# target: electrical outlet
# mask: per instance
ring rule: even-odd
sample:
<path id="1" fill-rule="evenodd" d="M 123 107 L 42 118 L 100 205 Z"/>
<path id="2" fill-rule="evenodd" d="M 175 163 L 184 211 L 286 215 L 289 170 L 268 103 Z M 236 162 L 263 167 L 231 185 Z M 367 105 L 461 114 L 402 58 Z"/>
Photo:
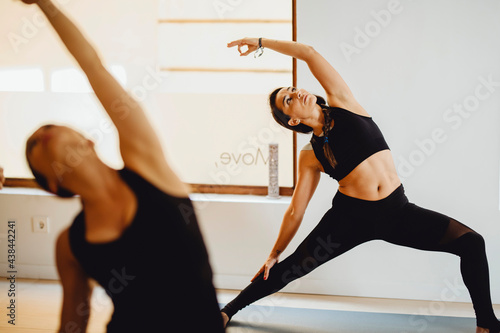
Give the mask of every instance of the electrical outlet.
<path id="1" fill-rule="evenodd" d="M 44 216 L 35 216 L 32 218 L 33 232 L 36 233 L 48 233 L 49 231 L 49 221 L 48 217 Z"/>

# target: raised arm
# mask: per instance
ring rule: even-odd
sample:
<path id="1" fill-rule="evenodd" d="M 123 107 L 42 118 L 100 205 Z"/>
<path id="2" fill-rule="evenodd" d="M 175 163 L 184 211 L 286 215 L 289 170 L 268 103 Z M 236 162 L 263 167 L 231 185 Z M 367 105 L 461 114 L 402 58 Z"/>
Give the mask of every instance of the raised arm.
<path id="1" fill-rule="evenodd" d="M 44 13 L 64 44 L 85 73 L 96 95 L 118 130 L 121 153 L 125 166 L 137 172 L 161 189 L 176 195 L 183 196 L 187 195 L 187 187 L 180 181 L 167 164 L 160 142 L 140 105 L 132 98 L 106 69 L 103 65 L 96 51 L 72 21 L 49 0 L 22 0 L 26 3 L 36 3 Z"/>
<path id="2" fill-rule="evenodd" d="M 296 42 L 277 40 L 262 38 L 261 43 L 262 47 L 271 49 L 275 51 L 295 58 L 306 62 L 311 72 L 323 87 L 326 93 L 328 102 L 330 106 L 336 106 L 350 108 L 357 107 L 357 104 L 350 89 L 340 75 L 326 59 L 311 46 Z M 259 38 L 244 38 L 228 43 L 228 47 L 238 46 L 238 50 L 241 56 L 245 56 L 257 50 L 259 46 Z M 244 52 L 241 48 L 246 45 L 249 49 Z"/>
<path id="3" fill-rule="evenodd" d="M 300 226 L 308 204 L 316 189 L 320 178 L 321 167 L 312 150 L 302 150 L 299 156 L 298 178 L 296 187 L 293 194 L 291 202 L 284 216 L 277 240 L 266 262 L 254 277 L 252 281 L 264 271 L 264 279 L 267 279 L 270 270 L 274 264 L 278 262 L 280 255 L 286 248 L 295 235 Z"/>
<path id="4" fill-rule="evenodd" d="M 97 52 L 74 23 L 49 0 L 39 0 L 37 3 L 46 16 L 68 50 L 78 63 L 87 76 L 98 98 L 118 130 L 123 156 L 125 159 L 130 150 L 136 150 L 135 146 L 143 144 L 153 144 L 153 148 L 157 148 L 158 144 L 156 137 L 153 133 L 144 113 L 139 104 L 133 100 L 114 78 L 105 68 Z"/>

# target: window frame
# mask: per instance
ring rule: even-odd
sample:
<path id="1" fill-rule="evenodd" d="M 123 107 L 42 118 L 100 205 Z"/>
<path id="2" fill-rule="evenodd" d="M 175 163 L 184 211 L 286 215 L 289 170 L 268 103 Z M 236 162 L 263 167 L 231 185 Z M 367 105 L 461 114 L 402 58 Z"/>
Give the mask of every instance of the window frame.
<path id="1" fill-rule="evenodd" d="M 242 195 L 267 195 L 268 187 L 266 186 L 253 186 L 231 185 L 198 184 L 197 184 L 189 184 L 193 193 L 231 194 Z M 291 196 L 295 188 L 297 179 L 297 136 L 294 131 L 292 144 L 293 154 L 293 187 L 280 187 L 279 192 L 281 196 Z M 6 178 L 4 186 L 7 187 L 30 188 L 40 188 L 34 178 Z M 297 41 L 297 23 L 296 0 L 292 0 L 292 40 Z M 293 86 L 297 86 L 297 60 L 293 57 L 292 64 L 292 81 Z"/>

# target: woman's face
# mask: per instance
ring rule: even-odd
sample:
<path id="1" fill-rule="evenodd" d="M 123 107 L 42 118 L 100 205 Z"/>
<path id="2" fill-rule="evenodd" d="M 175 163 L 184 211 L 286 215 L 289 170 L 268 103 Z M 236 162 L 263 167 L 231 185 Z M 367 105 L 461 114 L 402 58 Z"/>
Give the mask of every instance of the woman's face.
<path id="1" fill-rule="evenodd" d="M 286 88 L 282 88 L 278 93 L 276 97 L 276 106 L 291 118 L 289 124 L 293 126 L 297 125 L 300 121 L 300 120 L 308 118 L 312 114 L 316 104 L 317 97 L 313 94 L 311 94 L 306 91 L 302 89 L 298 90 L 297 88 L 293 87 Z"/>
<path id="2" fill-rule="evenodd" d="M 41 127 L 31 135 L 26 144 L 26 155 L 33 169 L 45 177 L 51 191 L 55 193 L 61 181 L 84 161 L 86 156 L 93 151 L 93 143 L 84 137 L 79 133 L 68 127 L 52 125 L 46 125 Z"/>

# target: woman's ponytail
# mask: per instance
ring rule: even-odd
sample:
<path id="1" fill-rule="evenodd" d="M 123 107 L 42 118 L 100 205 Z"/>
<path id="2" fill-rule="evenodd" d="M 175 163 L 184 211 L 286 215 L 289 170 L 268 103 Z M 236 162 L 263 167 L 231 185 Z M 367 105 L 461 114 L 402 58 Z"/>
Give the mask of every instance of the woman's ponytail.
<path id="1" fill-rule="evenodd" d="M 337 162 L 334 155 L 330 145 L 328 142 L 328 138 L 330 130 L 330 126 L 332 119 L 330 115 L 331 110 L 327 107 L 322 105 L 322 109 L 324 117 L 324 123 L 323 128 L 324 138 L 323 151 L 326 158 L 332 167 L 335 168 L 337 164 Z"/>

